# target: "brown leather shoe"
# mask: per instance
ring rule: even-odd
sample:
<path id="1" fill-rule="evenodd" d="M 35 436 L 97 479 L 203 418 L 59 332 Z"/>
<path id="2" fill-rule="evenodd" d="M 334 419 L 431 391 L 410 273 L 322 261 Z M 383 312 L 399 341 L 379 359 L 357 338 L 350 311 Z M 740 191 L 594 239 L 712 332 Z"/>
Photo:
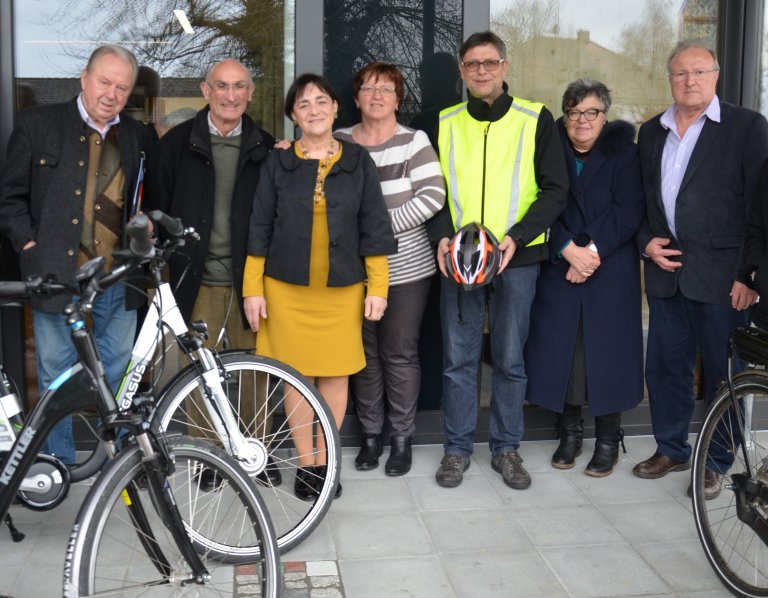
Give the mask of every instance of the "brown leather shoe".
<path id="1" fill-rule="evenodd" d="M 674 460 L 658 452 L 656 452 L 652 457 L 636 465 L 633 469 L 633 473 L 639 477 L 647 479 L 655 479 L 663 477 L 671 472 L 688 470 L 691 462 Z"/>
<path id="2" fill-rule="evenodd" d="M 704 490 L 705 500 L 709 500 L 716 499 L 720 494 L 722 490 L 722 476 L 717 474 L 709 469 L 705 469 L 704 484 Z M 689 484 L 687 491 L 687 496 L 692 497 L 692 484 Z"/>

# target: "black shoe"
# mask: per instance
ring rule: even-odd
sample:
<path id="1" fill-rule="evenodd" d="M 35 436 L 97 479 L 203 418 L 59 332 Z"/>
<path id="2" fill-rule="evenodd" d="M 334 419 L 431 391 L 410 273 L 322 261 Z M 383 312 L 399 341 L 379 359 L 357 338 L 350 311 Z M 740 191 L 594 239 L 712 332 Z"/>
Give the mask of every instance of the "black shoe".
<path id="1" fill-rule="evenodd" d="M 581 454 L 583 438 L 583 421 L 581 418 L 581 406 L 565 405 L 563 413 L 557 413 L 557 427 L 559 431 L 560 443 L 552 457 L 551 464 L 554 468 L 563 469 L 569 469 L 575 466 L 575 458 Z"/>
<path id="2" fill-rule="evenodd" d="M 393 435 L 390 439 L 390 453 L 385 465 L 385 473 L 389 476 L 398 476 L 406 474 L 410 471 L 412 462 L 412 452 L 411 447 L 412 439 L 409 437 Z"/>
<path id="3" fill-rule="evenodd" d="M 620 426 L 621 420 L 621 412 L 595 417 L 595 430 L 596 438 L 594 454 L 585 470 L 585 474 L 594 477 L 605 477 L 611 474 L 619 458 L 619 444 L 626 454 L 626 449 L 623 443 L 623 431 Z"/>
<path id="4" fill-rule="evenodd" d="M 318 497 L 321 480 L 319 477 L 318 469 L 314 466 L 308 466 L 306 467 L 297 467 L 294 488 L 295 495 L 302 500 L 312 500 Z"/>
<path id="5" fill-rule="evenodd" d="M 282 482 L 282 476 L 280 470 L 275 464 L 270 454 L 268 456 L 267 463 L 264 470 L 257 475 L 258 482 L 265 486 L 278 487 Z"/>
<path id="6" fill-rule="evenodd" d="M 196 479 L 200 489 L 207 492 L 215 490 L 221 486 L 223 479 L 213 469 L 205 468 L 197 474 Z"/>
<path id="7" fill-rule="evenodd" d="M 355 460 L 355 465 L 358 470 L 364 471 L 376 468 L 379 464 L 379 458 L 383 451 L 381 436 L 380 434 L 362 434 L 360 450 Z"/>

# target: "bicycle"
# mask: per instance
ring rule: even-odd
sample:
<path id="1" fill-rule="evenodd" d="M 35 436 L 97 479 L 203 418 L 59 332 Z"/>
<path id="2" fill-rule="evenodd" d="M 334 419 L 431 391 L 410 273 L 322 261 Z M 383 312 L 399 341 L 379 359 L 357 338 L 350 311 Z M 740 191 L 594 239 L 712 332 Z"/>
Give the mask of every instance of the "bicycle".
<path id="1" fill-rule="evenodd" d="M 281 554 L 296 546 L 311 534 L 326 514 L 335 495 L 341 464 L 340 441 L 332 414 L 315 386 L 294 369 L 282 363 L 247 350 L 214 351 L 205 347 L 200 336 L 208 333 L 204 322 L 194 322 L 188 327 L 180 313 L 171 286 L 162 279 L 163 268 L 176 249 L 198 237 L 195 232 L 159 211 L 151 211 L 147 216 L 166 231 L 166 240 L 156 246 L 154 254 L 147 261 L 155 293 L 132 350 L 131 358 L 115 398 L 122 409 L 129 409 L 166 333 L 172 336 L 191 362 L 156 393 L 155 417 L 166 432 L 187 434 L 219 442 L 259 484 L 277 534 Z M 77 452 L 82 459 L 67 468 L 72 482 L 93 476 L 108 458 L 101 442 L 98 418 L 92 413 L 77 411 L 76 416 L 81 425 L 80 436 L 90 436 L 90 448 Z M 267 473 L 276 473 L 289 486 L 295 483 L 297 470 L 308 455 L 296 451 L 294 438 L 304 436 L 327 467 L 323 475 L 314 475 L 314 499 L 306 501 L 268 480 Z"/>
<path id="2" fill-rule="evenodd" d="M 12 502 L 35 462 L 59 461 L 53 457 L 37 456 L 48 434 L 58 420 L 74 411 L 95 407 L 99 417 L 101 438 L 111 458 L 83 502 L 69 538 L 64 571 L 64 596 L 117 595 L 140 595 L 152 588 L 153 595 L 166 590 L 175 594 L 233 593 L 233 581 L 230 565 L 254 561 L 254 554 L 261 555 L 261 589 L 264 596 L 280 596 L 281 588 L 277 543 L 267 510 L 252 480 L 226 452 L 199 439 L 166 436 L 151 419 L 154 404 L 150 396 L 136 393 L 127 409 L 120 409 L 110 388 L 85 317 L 98 294 L 153 257 L 155 249 L 149 240 L 147 217 L 140 215 L 126 229 L 132 238 L 130 254 L 122 256 L 126 263 L 103 275 L 103 257 L 92 260 L 78 270 L 79 296 L 65 311 L 79 362 L 55 378 L 24 422 L 10 452 L 3 454 L 0 476 L 0 512 L 18 542 L 21 538 L 7 514 Z M 0 283 L 0 295 L 28 295 L 74 291 L 65 285 L 37 280 L 24 283 Z M 18 398 L 11 392 L 0 399 L 5 420 L 14 419 L 6 429 L 12 433 L 20 423 Z M 213 485 L 204 489 L 204 477 L 213 478 Z M 55 471 L 66 472 L 61 462 Z M 121 564 L 119 576 L 115 574 L 117 562 Z"/>
<path id="3" fill-rule="evenodd" d="M 758 368 L 768 366 L 768 331 L 755 328 L 739 328 L 730 335 L 728 354 L 728 375 L 726 383 L 721 386 L 708 410 L 694 448 L 692 472 L 692 500 L 697 532 L 707 558 L 717 575 L 729 591 L 738 596 L 768 596 L 768 431 L 768 371 Z M 703 486 L 707 470 L 721 482 L 720 495 L 707 497 Z M 735 364 L 738 359 L 753 364 L 750 368 L 734 375 Z"/>

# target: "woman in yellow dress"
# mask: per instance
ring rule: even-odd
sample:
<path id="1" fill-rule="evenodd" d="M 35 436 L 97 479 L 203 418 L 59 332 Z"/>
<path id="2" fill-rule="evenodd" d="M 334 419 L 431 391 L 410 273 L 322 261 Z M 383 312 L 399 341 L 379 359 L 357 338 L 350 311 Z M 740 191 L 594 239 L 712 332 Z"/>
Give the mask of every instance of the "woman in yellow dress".
<path id="1" fill-rule="evenodd" d="M 341 425 L 347 404 L 349 376 L 365 367 L 361 330 L 363 318 L 378 322 L 387 306 L 388 277 L 387 256 L 397 249 L 374 162 L 361 146 L 337 141 L 331 135 L 339 100 L 327 80 L 316 74 L 303 74 L 295 80 L 286 97 L 285 112 L 301 130 L 300 138 L 289 149 L 275 150 L 266 159 L 254 199 L 244 280 L 245 313 L 252 330 L 258 331 L 257 352 L 287 363 L 314 381 L 330 407 L 337 426 Z M 299 458 L 294 491 L 299 498 L 314 499 L 326 470 L 325 453 L 321 441 L 314 447 L 312 435 L 298 432 L 293 420 L 301 419 L 301 405 L 291 406 L 286 399 L 293 439 Z"/>

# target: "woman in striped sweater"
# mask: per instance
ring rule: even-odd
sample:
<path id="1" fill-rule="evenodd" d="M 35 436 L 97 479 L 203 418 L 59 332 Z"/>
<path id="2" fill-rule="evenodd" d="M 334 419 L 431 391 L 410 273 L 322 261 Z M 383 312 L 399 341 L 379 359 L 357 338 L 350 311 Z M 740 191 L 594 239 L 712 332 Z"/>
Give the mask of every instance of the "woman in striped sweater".
<path id="1" fill-rule="evenodd" d="M 404 77 L 394 65 L 374 61 L 357 73 L 353 83 L 355 102 L 362 115 L 361 123 L 350 128 L 337 130 L 334 135 L 339 139 L 360 144 L 368 150 L 377 166 L 384 196 L 398 244 L 398 253 L 388 256 L 390 290 L 387 310 L 381 321 L 364 323 L 362 331 L 367 367 L 352 378 L 352 388 L 362 429 L 361 448 L 355 463 L 358 470 L 368 470 L 377 467 L 382 450 L 382 435 L 387 407 L 391 432 L 389 457 L 385 466 L 385 474 L 394 476 L 406 474 L 411 468 L 411 440 L 415 430 L 415 415 L 421 380 L 418 346 L 420 327 L 430 287 L 430 279 L 437 270 L 424 223 L 437 213 L 445 203 L 445 186 L 438 159 L 425 133 L 402 126 L 397 122 L 396 112 L 404 96 Z"/>

